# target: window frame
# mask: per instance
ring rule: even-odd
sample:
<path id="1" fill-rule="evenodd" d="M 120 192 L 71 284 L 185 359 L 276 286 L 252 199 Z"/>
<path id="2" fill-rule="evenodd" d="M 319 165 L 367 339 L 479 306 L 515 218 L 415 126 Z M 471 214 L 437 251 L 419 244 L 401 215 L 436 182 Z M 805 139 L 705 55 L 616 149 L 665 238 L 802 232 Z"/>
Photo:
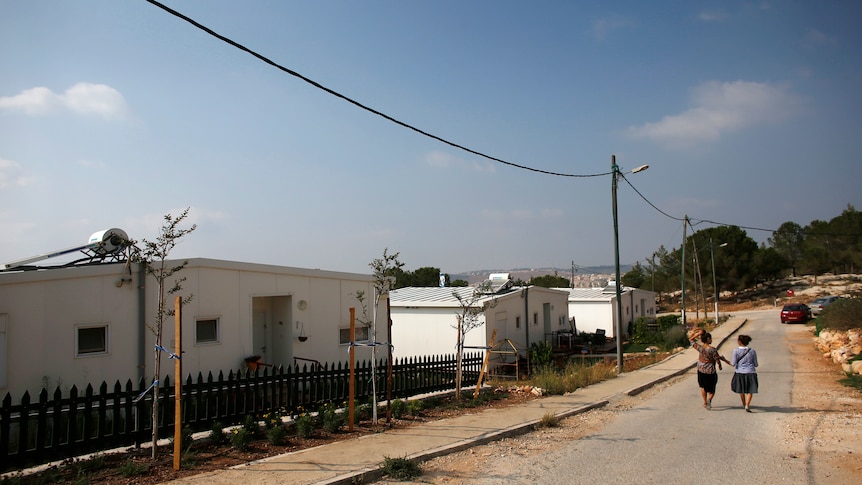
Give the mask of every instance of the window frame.
<path id="1" fill-rule="evenodd" d="M 221 326 L 220 317 L 195 317 L 195 346 L 202 346 L 217 345 L 221 344 Z M 210 321 L 215 322 L 215 337 L 211 340 L 201 340 L 199 337 L 199 325 Z"/>
<path id="2" fill-rule="evenodd" d="M 100 324 L 83 324 L 75 325 L 75 358 L 81 358 L 110 355 L 110 325 L 105 323 Z M 81 331 L 93 330 L 96 329 L 102 329 L 103 344 L 103 348 L 96 350 L 88 350 L 82 352 L 81 345 Z"/>
<path id="3" fill-rule="evenodd" d="M 371 328 L 363 325 L 357 325 L 355 328 L 357 337 L 353 342 L 362 343 L 366 343 L 370 342 Z M 339 346 L 347 346 L 350 344 L 349 337 L 350 327 L 339 327 Z M 365 339 L 360 338 L 359 331 L 364 329 L 365 333 Z"/>

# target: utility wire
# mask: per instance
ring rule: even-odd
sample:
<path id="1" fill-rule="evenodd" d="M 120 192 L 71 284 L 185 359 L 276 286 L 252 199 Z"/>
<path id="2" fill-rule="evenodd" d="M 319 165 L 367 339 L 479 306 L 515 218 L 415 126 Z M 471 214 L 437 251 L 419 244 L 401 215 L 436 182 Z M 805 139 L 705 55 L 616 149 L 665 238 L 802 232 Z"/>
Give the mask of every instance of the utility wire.
<path id="1" fill-rule="evenodd" d="M 372 108 L 277 63 L 253 50 L 229 38 L 222 35 L 179 12 L 170 8 L 155 0 L 145 0 L 153 5 L 160 8 L 174 16 L 183 20 L 224 42 L 257 58 L 262 61 L 313 86 L 345 101 L 357 107 L 417 133 L 455 148 L 489 160 L 516 168 L 543 174 L 562 177 L 585 178 L 611 175 L 615 172 L 607 172 L 591 174 L 574 174 L 550 171 L 531 167 L 503 160 L 472 149 L 425 131 Z M 635 188 L 621 172 L 617 174 L 648 204 L 664 216 L 677 221 L 681 221 L 684 219 L 673 216 L 660 209 Z M 775 232 L 775 230 L 748 226 L 742 226 L 701 219 L 688 218 L 690 226 L 692 220 L 698 221 L 693 225 L 708 223 L 722 226 L 735 226 L 745 229 L 769 232 Z"/>
<path id="2" fill-rule="evenodd" d="M 694 232 L 694 227 L 703 223 L 712 224 L 719 226 L 734 226 L 743 229 L 775 233 L 777 229 L 770 229 L 726 223 L 703 219 L 689 217 L 685 220 Z M 649 205 L 664 216 L 676 221 L 683 221 L 684 218 L 675 217 L 667 213 L 659 208 L 648 199 L 621 173 L 619 174 L 634 191 Z M 813 232 L 807 232 L 808 235 L 815 236 L 832 236 L 837 237 L 846 236 L 855 237 L 862 236 L 862 233 L 835 233 Z"/>
<path id="3" fill-rule="evenodd" d="M 609 175 L 613 172 L 590 174 L 573 174 L 544 170 L 506 161 L 466 147 L 420 129 L 416 127 L 363 104 L 277 63 L 270 59 L 224 36 L 188 17 L 154 0 L 147 0 L 148 2 L 185 21 L 226 43 L 249 54 L 270 65 L 284 72 L 300 79 L 311 85 L 360 108 L 398 125 L 445 144 L 483 158 L 513 167 L 534 172 L 555 176 L 581 178 L 596 177 Z"/>

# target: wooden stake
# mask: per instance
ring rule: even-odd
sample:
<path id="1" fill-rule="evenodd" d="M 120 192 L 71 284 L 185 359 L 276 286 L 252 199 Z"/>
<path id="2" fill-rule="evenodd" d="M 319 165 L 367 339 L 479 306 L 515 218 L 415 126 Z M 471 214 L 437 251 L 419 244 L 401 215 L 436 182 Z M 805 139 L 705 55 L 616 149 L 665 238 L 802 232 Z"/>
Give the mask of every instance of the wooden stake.
<path id="1" fill-rule="evenodd" d="M 350 307 L 350 325 L 349 336 L 350 340 L 349 355 L 349 422 L 349 431 L 353 432 L 354 428 L 355 391 L 355 348 L 353 344 L 355 337 L 355 307 Z"/>
<path id="2" fill-rule="evenodd" d="M 495 344 L 497 329 L 495 328 L 492 333 L 492 335 L 489 347 L 486 351 L 483 362 L 483 364 L 478 380 L 476 388 L 474 392 L 474 400 L 478 397 L 481 387 L 484 375 L 486 374 L 489 360 L 490 352 Z"/>
<path id="3" fill-rule="evenodd" d="M 181 358 L 182 354 L 181 331 L 182 299 L 179 295 L 175 299 L 175 353 L 177 357 L 175 360 L 175 405 L 174 428 L 174 445 L 173 470 L 180 470 L 181 464 L 182 444 L 181 440 L 182 434 L 182 362 Z"/>

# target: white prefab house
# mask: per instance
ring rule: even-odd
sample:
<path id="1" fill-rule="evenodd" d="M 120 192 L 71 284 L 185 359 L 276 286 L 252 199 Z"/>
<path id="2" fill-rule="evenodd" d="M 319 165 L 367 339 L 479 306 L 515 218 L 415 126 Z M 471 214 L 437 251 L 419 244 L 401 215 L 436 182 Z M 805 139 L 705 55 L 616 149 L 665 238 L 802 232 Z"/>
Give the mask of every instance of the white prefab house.
<path id="1" fill-rule="evenodd" d="M 557 288 L 568 293 L 568 312 L 573 321 L 578 333 L 595 333 L 599 330 L 603 330 L 608 337 L 616 338 L 616 331 L 617 311 L 615 282 L 611 281 L 605 288 Z M 623 334 L 627 333 L 629 323 L 635 321 L 642 316 L 653 321 L 656 317 L 656 296 L 655 292 L 629 287 L 621 287 L 622 321 Z"/>
<path id="2" fill-rule="evenodd" d="M 488 303 L 492 305 L 479 315 L 481 326 L 466 334 L 465 351 L 481 351 L 490 344 L 492 334 L 496 328 L 496 343 L 508 339 L 516 343 L 520 350 L 528 349 L 531 343 L 543 341 L 551 342 L 553 333 L 568 330 L 567 292 L 533 286 L 525 287 L 504 286 L 488 293 L 477 302 L 477 306 Z M 457 317 L 462 306 L 452 292 L 456 292 L 467 301 L 477 288 L 471 287 L 410 287 L 391 291 L 389 296 L 391 305 L 393 357 L 404 357 L 455 354 L 457 340 Z"/>
<path id="3" fill-rule="evenodd" d="M 23 271 L 0 271 L 0 392 L 20 396 L 26 389 L 32 394 L 42 389 L 81 387 L 91 384 L 137 381 L 141 377 L 152 380 L 155 340 L 150 328 L 155 321 L 158 297 L 154 277 L 144 275 L 138 267 L 120 262 Z M 180 295 L 194 297 L 182 309 L 183 373 L 194 374 L 242 369 L 246 358 L 256 354 L 262 364 L 277 365 L 347 361 L 351 306 L 361 318 L 362 306 L 356 297 L 361 290 L 370 302 L 374 293 L 372 275 L 355 274 L 207 259 L 189 259 L 186 267 L 176 276 L 185 278 Z M 162 346 L 173 353 L 175 344 L 174 317 L 166 317 Z M 173 374 L 173 363 L 164 354 L 161 375 Z M 370 359 L 370 351 L 357 349 L 357 359 Z M 359 324 L 357 341 L 369 338 Z M 385 312 L 386 301 L 382 298 L 378 313 Z"/>

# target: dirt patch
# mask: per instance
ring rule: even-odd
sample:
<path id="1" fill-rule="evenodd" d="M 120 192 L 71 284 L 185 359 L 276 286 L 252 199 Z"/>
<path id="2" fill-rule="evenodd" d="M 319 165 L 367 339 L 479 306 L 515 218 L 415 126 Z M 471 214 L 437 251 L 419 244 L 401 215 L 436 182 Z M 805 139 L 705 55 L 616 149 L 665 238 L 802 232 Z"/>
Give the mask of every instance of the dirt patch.
<path id="1" fill-rule="evenodd" d="M 524 389 L 512 388 L 508 389 L 497 389 L 476 400 L 465 399 L 458 403 L 452 394 L 431 398 L 427 401 L 432 404 L 426 407 L 417 416 L 404 416 L 399 419 L 393 418 L 390 424 L 385 423 L 385 411 L 381 411 L 378 427 L 368 420 L 355 423 L 353 431 L 342 430 L 331 434 L 318 428 L 307 438 L 299 438 L 291 427 L 293 436 L 289 436 L 283 445 L 271 445 L 262 434 L 252 441 L 246 450 L 235 449 L 230 443 L 215 445 L 205 439 L 193 441 L 191 452 L 184 455 L 180 470 L 173 470 L 173 445 L 159 447 L 157 460 L 152 460 L 150 448 L 125 450 L 119 453 L 105 453 L 86 460 L 69 460 L 36 473 L 18 474 L 7 474 L 2 485 L 23 484 L 67 484 L 98 483 L 102 485 L 123 485 L 127 484 L 152 485 L 206 472 L 224 469 L 269 457 L 392 429 L 406 428 L 423 423 L 481 411 L 491 408 L 498 408 L 520 404 L 539 397 Z"/>
<path id="2" fill-rule="evenodd" d="M 844 386 L 839 381 L 844 375 L 839 365 L 824 357 L 814 348 L 810 328 L 806 327 L 790 333 L 787 340 L 793 356 L 794 376 L 792 395 L 792 406 L 802 411 L 792 415 L 786 425 L 783 445 L 790 456 L 808 461 L 816 477 L 827 477 L 835 483 L 862 483 L 862 435 L 859 431 L 862 420 L 862 393 L 855 389 Z"/>

